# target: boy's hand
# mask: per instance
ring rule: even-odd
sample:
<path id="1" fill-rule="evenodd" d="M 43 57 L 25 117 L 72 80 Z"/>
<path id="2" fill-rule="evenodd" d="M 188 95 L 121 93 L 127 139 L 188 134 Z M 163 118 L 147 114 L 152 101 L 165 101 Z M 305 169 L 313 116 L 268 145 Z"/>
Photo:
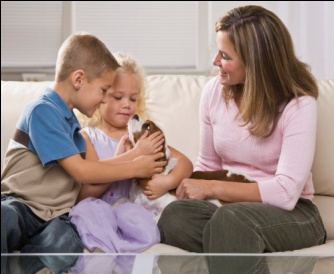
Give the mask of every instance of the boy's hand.
<path id="1" fill-rule="evenodd" d="M 151 155 L 143 155 L 138 157 L 133 160 L 135 162 L 136 166 L 135 168 L 138 173 L 136 177 L 143 178 L 151 177 L 155 174 L 160 173 L 162 172 L 164 167 L 167 165 L 167 161 L 155 161 L 164 156 L 165 155 L 161 152 Z"/>
<path id="2" fill-rule="evenodd" d="M 160 151 L 162 150 L 164 141 L 164 136 L 162 132 L 161 131 L 157 132 L 154 133 L 149 136 L 148 135 L 148 131 L 146 131 L 139 139 L 134 147 L 135 150 L 137 150 L 137 155 L 150 155 L 155 154 Z"/>

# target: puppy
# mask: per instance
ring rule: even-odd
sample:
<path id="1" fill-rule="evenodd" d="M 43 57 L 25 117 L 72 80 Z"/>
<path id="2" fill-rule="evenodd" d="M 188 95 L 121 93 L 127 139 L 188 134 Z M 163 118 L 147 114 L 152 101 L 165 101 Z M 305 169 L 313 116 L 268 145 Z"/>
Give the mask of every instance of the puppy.
<path id="1" fill-rule="evenodd" d="M 227 181 L 238 182 L 249 183 L 254 181 L 253 179 L 244 175 L 232 172 L 231 170 L 227 170 L 221 169 L 223 170 L 209 171 L 197 171 L 193 172 L 190 178 L 196 179 L 213 180 Z"/>
<path id="2" fill-rule="evenodd" d="M 150 211 L 156 216 L 156 220 L 158 219 L 163 209 L 171 202 L 177 200 L 176 196 L 169 193 L 167 193 L 162 196 L 158 198 L 153 200 L 149 200 L 142 192 L 142 185 L 152 178 L 137 178 L 132 184 L 130 190 L 130 199 L 132 202 L 140 204 Z M 136 114 L 128 121 L 128 128 L 129 138 L 133 146 L 134 146 L 141 136 L 147 131 L 149 132 L 148 136 L 158 131 L 162 131 L 153 121 L 149 120 L 144 121 Z M 177 163 L 177 159 L 170 157 L 170 151 L 167 145 L 166 141 L 164 141 L 162 151 L 165 155 L 157 161 L 167 161 L 167 164 L 161 174 L 166 175 L 175 167 Z"/>
<path id="3" fill-rule="evenodd" d="M 232 170 L 227 170 L 221 169 L 223 170 L 209 171 L 197 171 L 193 172 L 190 178 L 195 179 L 213 180 L 226 181 L 249 183 L 253 182 L 255 181 L 251 178 L 247 176 L 230 171 Z M 225 203 L 225 202 L 221 200 L 213 199 L 208 200 L 219 207 Z"/>

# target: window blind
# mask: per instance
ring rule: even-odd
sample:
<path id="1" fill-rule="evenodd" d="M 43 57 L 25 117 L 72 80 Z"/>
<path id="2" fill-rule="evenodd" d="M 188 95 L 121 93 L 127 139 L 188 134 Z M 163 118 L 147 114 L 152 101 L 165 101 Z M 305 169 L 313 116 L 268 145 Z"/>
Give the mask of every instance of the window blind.
<path id="1" fill-rule="evenodd" d="M 1 1 L 1 67 L 54 67 L 56 62 L 57 53 L 62 41 L 62 1 Z"/>
<path id="2" fill-rule="evenodd" d="M 197 55 L 197 35 L 198 31 L 197 20 L 197 2 L 175 1 L 106 1 L 74 1 L 74 22 L 74 31 L 87 31 L 93 33 L 103 41 L 112 52 L 126 52 L 130 54 L 146 68 L 196 68 Z"/>
<path id="3" fill-rule="evenodd" d="M 102 40 L 112 52 L 125 52 L 131 54 L 140 64 L 149 69 L 194 69 L 198 67 L 198 54 L 199 12 L 198 7 L 199 1 L 106 1 L 74 1 L 70 2 L 58 1 L 27 1 L 1 1 L 1 67 L 54 67 L 59 47 L 67 35 L 79 31 L 84 31 L 92 33 Z"/>

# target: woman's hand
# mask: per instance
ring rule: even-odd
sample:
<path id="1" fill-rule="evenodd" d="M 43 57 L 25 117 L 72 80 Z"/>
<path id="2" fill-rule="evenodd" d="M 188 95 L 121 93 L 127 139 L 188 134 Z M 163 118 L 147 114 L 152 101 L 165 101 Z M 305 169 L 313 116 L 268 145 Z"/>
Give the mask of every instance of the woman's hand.
<path id="1" fill-rule="evenodd" d="M 261 196 L 259 191 L 258 182 L 246 183 L 227 181 L 209 180 L 195 179 L 191 179 L 187 178 L 183 179 L 176 191 L 176 195 L 178 199 L 217 199 L 221 200 L 225 202 L 262 202 Z"/>
<path id="2" fill-rule="evenodd" d="M 176 191 L 176 195 L 178 199 L 207 199 L 211 198 L 210 194 L 212 191 L 212 183 L 213 181 L 194 179 L 184 178 L 178 187 Z"/>

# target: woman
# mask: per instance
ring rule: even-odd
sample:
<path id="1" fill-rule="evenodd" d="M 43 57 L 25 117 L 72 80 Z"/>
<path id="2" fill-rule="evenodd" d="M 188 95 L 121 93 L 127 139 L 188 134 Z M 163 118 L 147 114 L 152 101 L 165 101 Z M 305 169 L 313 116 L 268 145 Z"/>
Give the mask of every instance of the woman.
<path id="1" fill-rule="evenodd" d="M 326 239 L 326 233 L 319 213 L 312 201 L 314 191 L 311 170 L 315 147 L 317 106 L 316 101 L 318 94 L 317 84 L 307 65 L 298 60 L 294 53 L 292 39 L 286 27 L 276 15 L 260 6 L 246 6 L 233 9 L 216 23 L 216 43 L 218 51 L 213 60 L 213 64 L 219 68 L 219 75 L 207 83 L 202 93 L 200 108 L 201 144 L 195 170 L 208 170 L 229 169 L 246 175 L 254 179 L 254 183 L 227 182 L 184 179 L 177 189 L 177 195 L 180 200 L 172 203 L 164 209 L 158 224 L 162 242 L 194 252 L 217 253 L 260 253 L 293 250 L 323 244 Z M 229 203 L 218 208 L 206 199 L 219 199 Z"/>

